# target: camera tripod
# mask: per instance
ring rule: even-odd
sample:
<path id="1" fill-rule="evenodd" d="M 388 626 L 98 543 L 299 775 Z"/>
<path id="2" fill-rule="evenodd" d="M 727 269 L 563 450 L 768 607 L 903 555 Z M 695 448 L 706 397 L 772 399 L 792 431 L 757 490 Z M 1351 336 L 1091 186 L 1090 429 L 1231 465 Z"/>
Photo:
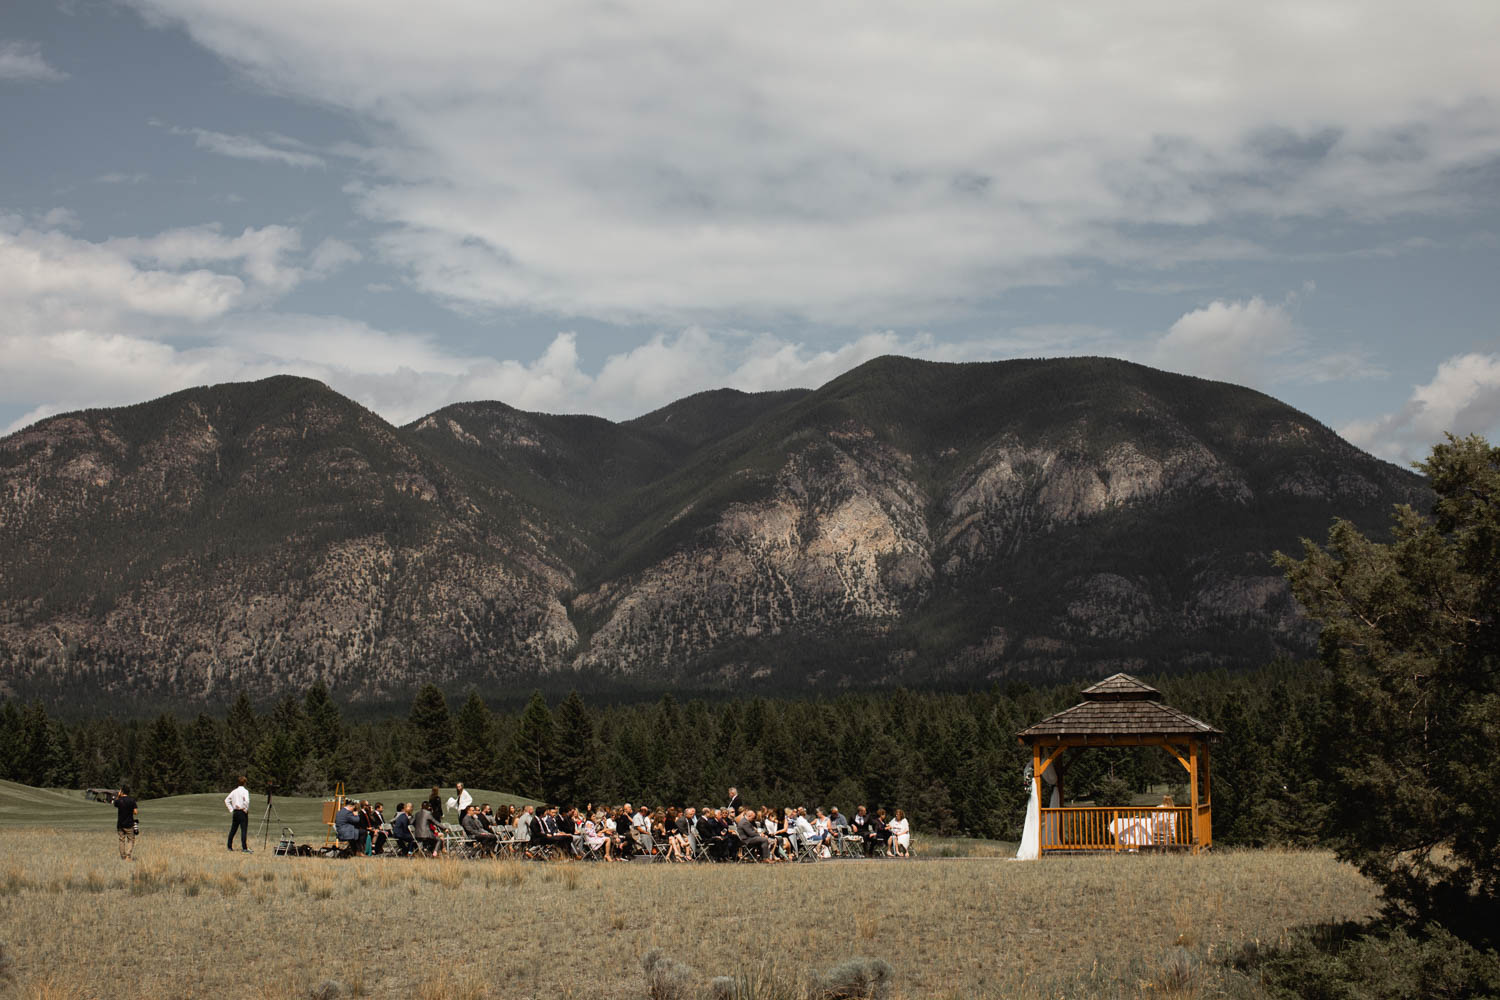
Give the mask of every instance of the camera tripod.
<path id="1" fill-rule="evenodd" d="M 272 789 L 268 786 L 266 792 L 266 807 L 257 836 L 262 837 L 263 851 L 267 848 L 270 824 L 273 816 L 279 826 L 282 821 L 274 806 Z"/>

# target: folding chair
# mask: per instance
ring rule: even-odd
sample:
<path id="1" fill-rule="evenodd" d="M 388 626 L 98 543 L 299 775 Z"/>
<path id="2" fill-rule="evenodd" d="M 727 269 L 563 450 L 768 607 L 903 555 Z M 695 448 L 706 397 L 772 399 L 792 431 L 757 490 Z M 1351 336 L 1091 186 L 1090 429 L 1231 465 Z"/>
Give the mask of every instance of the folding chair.
<path id="1" fill-rule="evenodd" d="M 821 841 L 810 841 L 794 834 L 790 837 L 792 850 L 790 859 L 795 862 L 804 862 L 809 863 L 821 860 L 821 849 L 823 845 Z"/>
<path id="2" fill-rule="evenodd" d="M 456 859 L 467 859 L 477 857 L 479 848 L 477 844 L 463 829 L 444 824 L 443 838 L 444 850 L 448 857 Z"/>

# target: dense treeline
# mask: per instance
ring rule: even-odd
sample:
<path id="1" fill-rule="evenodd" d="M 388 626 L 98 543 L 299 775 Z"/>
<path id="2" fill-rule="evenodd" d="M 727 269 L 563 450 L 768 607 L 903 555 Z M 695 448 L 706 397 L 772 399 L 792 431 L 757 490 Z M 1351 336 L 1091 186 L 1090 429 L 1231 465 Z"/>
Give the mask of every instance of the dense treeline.
<path id="1" fill-rule="evenodd" d="M 465 784 L 504 789 L 549 802 L 717 803 L 732 783 L 754 802 L 904 807 L 922 832 L 1018 838 L 1026 804 L 1021 774 L 1029 757 L 1014 737 L 1024 727 L 1079 700 L 1078 685 L 1038 688 L 1016 685 L 970 694 L 895 692 L 851 694 L 828 700 L 754 699 L 678 703 L 669 693 L 655 703 L 591 706 L 575 693 L 550 705 L 539 693 L 518 713 L 495 713 L 474 693 L 454 709 L 434 685 L 420 690 L 405 718 L 352 724 L 321 684 L 259 712 L 242 694 L 223 717 L 202 713 L 188 720 L 166 713 L 149 720 L 97 719 L 70 725 L 49 717 L 41 704 L 0 703 L 0 776 L 29 784 L 56 787 L 113 787 L 127 782 L 145 797 L 226 789 L 236 773 L 247 772 L 257 789 L 272 781 L 283 794 L 324 794 L 340 779 L 355 789 Z M 1249 674 L 1215 673 L 1155 680 L 1168 702 L 1226 731 L 1213 757 L 1216 841 L 1246 844 L 1305 842 L 1316 839 L 1323 806 L 1318 797 L 1316 741 L 1325 712 L 1323 675 L 1317 666 L 1280 664 Z M 1069 797 L 1119 805 L 1153 785 L 1181 786 L 1186 775 L 1170 756 L 1153 748 L 1071 752 L 1064 774 Z"/>

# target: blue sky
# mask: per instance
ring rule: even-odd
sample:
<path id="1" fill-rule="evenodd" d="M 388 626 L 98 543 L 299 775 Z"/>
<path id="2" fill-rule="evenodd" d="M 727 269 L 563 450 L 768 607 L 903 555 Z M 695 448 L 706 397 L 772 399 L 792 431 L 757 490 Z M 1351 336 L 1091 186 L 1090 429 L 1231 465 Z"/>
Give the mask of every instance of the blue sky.
<path id="1" fill-rule="evenodd" d="M 10 0 L 0 33 L 0 430 L 75 407 L 130 403 L 192 385 L 294 372 L 317 377 L 399 423 L 456 400 L 492 398 L 530 409 L 630 417 L 702 388 L 814 386 L 883 352 L 957 361 L 1100 353 L 1257 387 L 1308 411 L 1363 447 L 1399 462 L 1419 457 L 1444 430 L 1500 435 L 1500 7 L 1492 2 L 1081 3 L 781 4 L 338 2 L 181 0 Z"/>

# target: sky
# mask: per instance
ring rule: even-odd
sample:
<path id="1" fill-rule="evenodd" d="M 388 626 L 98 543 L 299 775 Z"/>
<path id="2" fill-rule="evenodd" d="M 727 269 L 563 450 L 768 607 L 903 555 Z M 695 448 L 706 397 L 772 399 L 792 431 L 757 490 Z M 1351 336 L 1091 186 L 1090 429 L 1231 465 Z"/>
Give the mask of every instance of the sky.
<path id="1" fill-rule="evenodd" d="M 1500 435 L 1500 5 L 1489 0 L 1268 0 L 884 3 L 436 0 L 418 5 L 377 0 L 7 0 L 0 18 L 0 433 L 68 409 L 134 403 L 190 386 L 292 373 L 318 378 L 398 424 L 460 400 L 497 399 L 524 409 L 630 418 L 701 389 L 814 387 L 882 353 L 955 361 L 1100 354 L 1252 386 L 1306 411 L 1361 447 L 1397 463 L 1420 459 L 1444 432 Z"/>

